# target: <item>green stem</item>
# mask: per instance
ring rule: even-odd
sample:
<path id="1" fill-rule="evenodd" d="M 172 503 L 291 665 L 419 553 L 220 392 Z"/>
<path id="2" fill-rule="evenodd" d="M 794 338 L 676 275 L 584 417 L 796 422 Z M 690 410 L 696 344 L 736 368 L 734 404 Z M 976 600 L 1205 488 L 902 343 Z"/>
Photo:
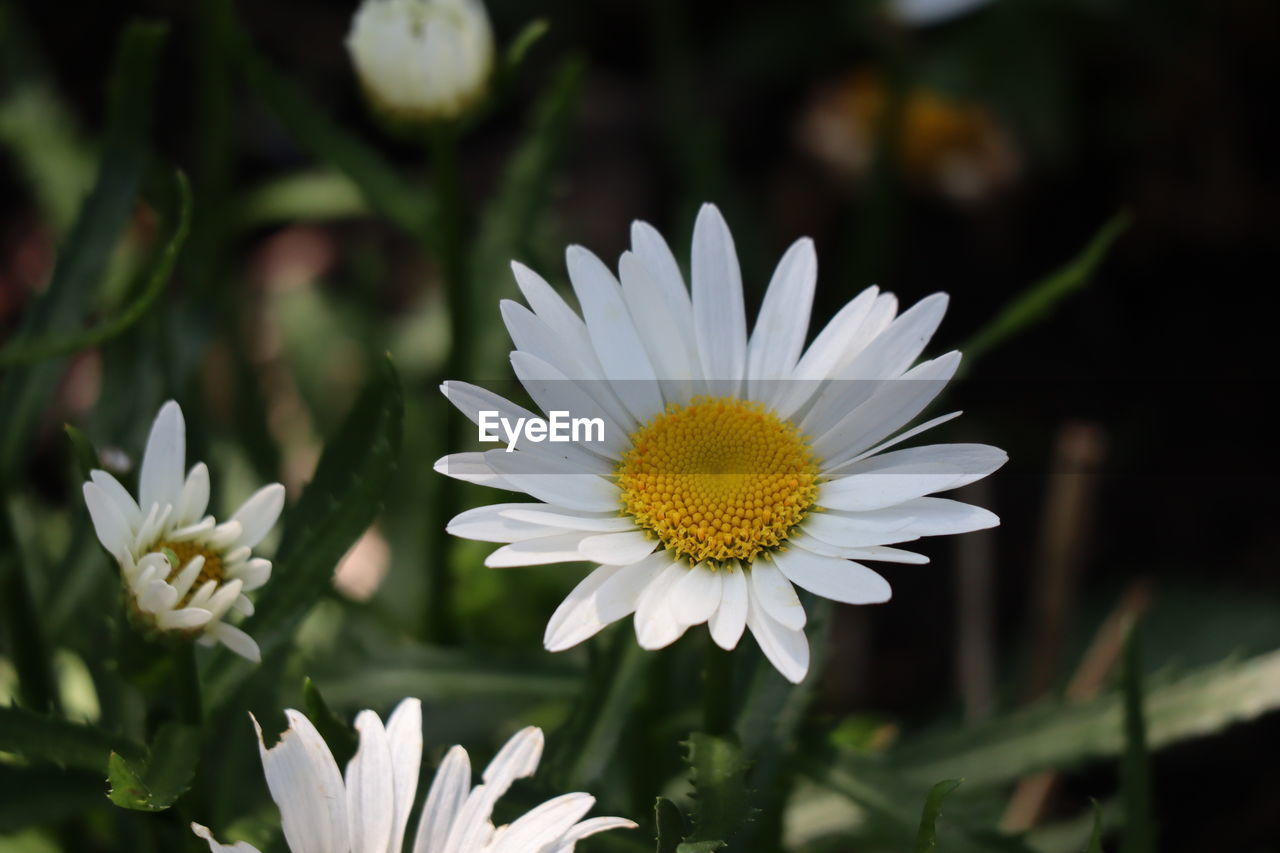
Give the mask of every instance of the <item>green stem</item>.
<path id="1" fill-rule="evenodd" d="M 197 726 L 202 723 L 203 713 L 201 690 L 196 662 L 194 645 L 190 643 L 183 643 L 174 649 L 173 662 L 180 717 L 182 722 Z"/>
<path id="2" fill-rule="evenodd" d="M 732 693 L 732 658 L 731 653 L 720 648 L 711 638 L 708 631 L 703 679 L 704 699 L 703 707 L 704 715 L 703 729 L 707 734 L 720 735 L 728 733 L 732 725 L 733 710 Z"/>
<path id="3" fill-rule="evenodd" d="M 447 125 L 433 127 L 430 135 L 433 181 L 438 214 L 434 248 L 442 268 L 449 296 L 451 339 L 443 378 L 462 379 L 469 377 L 470 359 L 467 343 L 472 327 L 472 304 L 464 240 L 465 216 L 457 156 L 456 128 Z M 450 559 L 452 539 L 439 523 L 428 526 L 428 557 L 430 561 L 425 636 L 433 642 L 448 644 L 457 640 L 457 628 L 453 605 L 453 579 Z M 437 479 L 437 508 L 442 517 L 451 518 L 460 510 L 461 490 L 458 482 L 447 476 Z M 445 454 L 456 449 L 462 439 L 460 420 L 442 399 L 440 405 L 444 406 L 442 436 Z"/>
<path id="4" fill-rule="evenodd" d="M 19 682 L 19 698 L 27 708 L 43 712 L 57 709 L 59 703 L 51 659 L 42 624 L 36 613 L 35 602 L 21 551 L 16 540 L 7 507 L 0 503 L 0 601 L 4 602 L 2 623 Z"/>

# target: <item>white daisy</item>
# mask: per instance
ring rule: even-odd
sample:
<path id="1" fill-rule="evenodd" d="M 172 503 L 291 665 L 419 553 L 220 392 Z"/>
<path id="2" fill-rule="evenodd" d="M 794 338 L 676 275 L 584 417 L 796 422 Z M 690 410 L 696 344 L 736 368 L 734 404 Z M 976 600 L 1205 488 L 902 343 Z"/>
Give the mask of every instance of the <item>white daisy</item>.
<path id="1" fill-rule="evenodd" d="M 484 93 L 493 67 L 494 39 L 487 12 L 480 0 L 364 0 L 356 11 L 346 44 L 365 92 L 373 108 L 393 119 L 416 123 L 457 116 Z"/>
<path id="2" fill-rule="evenodd" d="M 420 701 L 406 698 L 393 712 L 385 727 L 375 712 L 365 709 L 356 718 L 360 746 L 342 776 L 329 749 L 310 721 L 296 710 L 287 710 L 289 727 L 277 745 L 267 750 L 255 718 L 263 767 L 271 795 L 280 810 L 284 835 L 292 853 L 401 853 L 417 789 L 423 745 Z M 490 819 L 495 803 L 516 780 L 533 776 L 544 748 L 542 730 L 530 726 L 512 737 L 484 770 L 481 784 L 472 787 L 469 754 L 459 745 L 450 749 L 436 773 L 421 811 L 412 853 L 571 853 L 580 839 L 616 828 L 636 828 L 632 821 L 614 817 L 583 818 L 596 801 L 587 793 L 572 793 L 551 799 L 507 825 L 495 828 Z M 249 843 L 219 844 L 206 827 L 192 823 L 192 829 L 216 853 L 258 853 Z"/>
<path id="3" fill-rule="evenodd" d="M 99 540 L 119 563 L 128 594 L 131 617 L 145 630 L 172 637 L 193 638 L 206 645 L 219 642 L 251 661 L 260 661 L 260 650 L 251 636 L 222 620 L 230 609 L 251 616 L 254 607 L 245 593 L 263 586 L 271 576 L 271 562 L 251 553 L 276 523 L 284 504 L 284 487 L 277 482 L 259 489 L 226 521 L 220 524 L 206 512 L 210 494 L 209 471 L 203 462 L 195 464 L 185 476 L 185 423 L 178 403 L 169 400 L 161 409 L 154 420 L 141 465 L 137 501 L 112 474 L 95 469 L 82 489 Z"/>
<path id="4" fill-rule="evenodd" d="M 748 628 L 768 658 L 790 681 L 802 681 L 810 663 L 804 615 L 793 584 L 835 601 L 862 605 L 889 600 L 890 584 L 860 561 L 927 563 L 926 557 L 886 546 L 928 536 L 993 527 L 999 520 L 985 509 L 927 495 L 978 480 L 1006 462 L 1004 451 L 983 445 L 935 445 L 884 453 L 887 448 L 953 416 L 944 416 L 898 435 L 939 393 L 960 364 L 957 351 L 913 366 L 942 318 L 948 297 L 937 293 L 898 316 L 895 296 L 870 288 L 848 303 L 806 349 L 804 345 L 816 279 L 813 241 L 800 239 L 784 254 L 773 276 L 752 334 L 748 337 L 738 262 L 729 230 L 716 207 L 705 204 L 694 225 L 691 295 L 668 245 L 651 226 L 636 222 L 616 278 L 597 257 L 579 247 L 570 247 L 566 258 L 581 317 L 540 277 L 518 263 L 512 268 L 531 309 L 505 301 L 501 310 L 517 350 L 511 356 L 516 375 L 543 411 L 563 410 L 604 421 L 604 441 L 519 444 L 518 449 L 454 454 L 437 461 L 437 470 L 460 479 L 525 493 L 540 503 L 502 503 L 463 512 L 448 525 L 456 536 L 506 544 L 489 555 L 486 565 L 501 567 L 584 560 L 601 564 L 575 588 L 551 618 L 543 640 L 550 651 L 567 649 L 634 611 L 637 640 L 647 650 L 667 646 L 691 626 L 707 622 L 715 643 L 730 650 Z M 497 411 L 512 421 L 533 414 L 481 388 L 448 381 L 442 391 L 474 422 L 482 411 Z"/>

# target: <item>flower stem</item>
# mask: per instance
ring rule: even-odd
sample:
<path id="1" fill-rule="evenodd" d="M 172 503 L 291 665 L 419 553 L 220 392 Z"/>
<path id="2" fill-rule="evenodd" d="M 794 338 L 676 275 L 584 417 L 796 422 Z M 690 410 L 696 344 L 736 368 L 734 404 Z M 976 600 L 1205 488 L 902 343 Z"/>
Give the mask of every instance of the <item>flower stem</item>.
<path id="1" fill-rule="evenodd" d="M 464 243 L 465 216 L 457 156 L 457 132 L 455 126 L 442 124 L 430 129 L 432 180 L 436 206 L 435 252 L 447 286 L 451 334 L 450 346 L 444 369 L 444 378 L 464 379 L 469 377 L 468 341 L 472 326 L 472 296 L 469 288 L 466 247 Z M 428 556 L 430 564 L 425 632 L 428 639 L 438 643 L 451 643 L 458 637 L 454 614 L 452 565 L 449 559 L 451 539 L 441 524 L 428 525 Z M 438 481 L 437 504 L 439 516 L 450 519 L 458 512 L 461 498 L 459 484 L 450 477 L 439 477 Z M 445 453 L 452 451 L 462 439 L 459 419 L 444 401 L 442 440 Z"/>
<path id="2" fill-rule="evenodd" d="M 194 645 L 190 643 L 183 643 L 175 647 L 173 654 L 173 663 L 180 718 L 184 723 L 199 726 L 203 719 L 203 710 L 201 690 L 196 662 Z"/>
<path id="3" fill-rule="evenodd" d="M 703 729 L 707 734 L 720 735 L 727 733 L 732 725 L 732 666 L 733 660 L 730 652 L 721 649 L 708 634 L 703 677 L 704 701 L 703 705 L 704 717 Z"/>

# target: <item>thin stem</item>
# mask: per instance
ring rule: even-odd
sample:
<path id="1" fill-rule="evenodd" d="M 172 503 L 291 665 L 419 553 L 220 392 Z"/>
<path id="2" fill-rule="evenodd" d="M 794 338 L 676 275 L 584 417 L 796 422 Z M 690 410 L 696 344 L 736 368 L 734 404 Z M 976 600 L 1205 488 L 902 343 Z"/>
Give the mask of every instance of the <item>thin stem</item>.
<path id="1" fill-rule="evenodd" d="M 449 295 L 451 338 L 444 378 L 462 379 L 469 376 L 470 352 L 466 344 L 473 325 L 472 296 L 470 292 L 466 248 L 464 244 L 465 216 L 457 156 L 457 130 L 448 124 L 433 128 L 430 135 L 433 181 L 438 214 L 435 250 L 443 271 Z M 450 559 L 451 539 L 440 524 L 428 525 L 428 557 L 430 564 L 425 636 L 434 642 L 451 643 L 458 637 L 453 607 L 453 580 Z M 444 518 L 451 518 L 460 510 L 461 492 L 458 482 L 448 477 L 437 478 L 437 509 Z M 459 418 L 441 401 L 444 408 L 442 436 L 445 454 L 457 447 L 462 438 Z"/>
<path id="2" fill-rule="evenodd" d="M 732 725 L 732 666 L 733 660 L 730 652 L 723 650 L 713 641 L 708 633 L 703 677 L 704 701 L 704 731 L 713 735 L 721 735 L 727 733 Z"/>
<path id="3" fill-rule="evenodd" d="M 191 643 L 184 643 L 175 647 L 173 654 L 173 664 L 179 708 L 180 719 L 185 723 L 198 726 L 202 723 L 203 709 L 200 683 L 195 658 L 195 649 Z"/>

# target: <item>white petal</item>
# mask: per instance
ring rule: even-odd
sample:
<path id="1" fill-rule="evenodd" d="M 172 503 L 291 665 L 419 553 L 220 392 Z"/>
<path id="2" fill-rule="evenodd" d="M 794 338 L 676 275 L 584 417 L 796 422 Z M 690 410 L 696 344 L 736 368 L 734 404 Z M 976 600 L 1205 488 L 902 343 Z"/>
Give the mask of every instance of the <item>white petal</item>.
<path id="1" fill-rule="evenodd" d="M 585 793 L 569 793 L 543 803 L 512 822 L 491 849 L 491 853 L 534 853 L 557 841 L 577 823 L 594 805 L 595 798 Z"/>
<path id="2" fill-rule="evenodd" d="M 208 842 L 211 853 L 259 853 L 258 849 L 245 842 L 241 841 L 230 845 L 225 845 L 216 841 L 208 828 L 196 823 L 192 823 L 191 828 L 194 834 Z"/>
<path id="3" fill-rule="evenodd" d="M 751 595 L 761 606 L 768 615 L 788 629 L 799 630 L 803 628 L 806 622 L 806 613 L 791 584 L 772 562 L 766 559 L 753 561 L 750 571 Z"/>
<path id="4" fill-rule="evenodd" d="M 917 303 L 895 319 L 860 352 L 839 375 L 843 378 L 868 379 L 892 378 L 900 375 L 914 363 L 936 331 L 947 309 L 949 298 L 945 293 L 935 293 Z"/>
<path id="5" fill-rule="evenodd" d="M 243 616 L 248 617 L 254 615 L 255 609 L 252 600 L 242 593 L 236 599 L 231 608 Z"/>
<path id="6" fill-rule="evenodd" d="M 234 514 L 231 520 L 240 523 L 242 530 L 236 541 L 237 545 L 251 547 L 257 545 L 270 531 L 278 519 L 284 506 L 285 490 L 283 484 L 275 483 L 259 488 Z"/>
<path id="7" fill-rule="evenodd" d="M 954 351 L 934 360 L 922 363 L 897 379 L 887 381 L 864 403 L 852 411 L 827 432 L 818 436 L 812 444 L 814 451 L 829 467 L 833 467 L 865 450 L 903 426 L 918 415 L 943 389 L 959 366 L 960 354 Z"/>
<path id="8" fill-rule="evenodd" d="M 886 544 L 911 541 L 923 536 L 946 535 L 965 533 L 997 526 L 1000 519 L 988 510 L 948 499 L 921 497 L 899 503 L 882 509 L 851 513 L 832 511 L 811 514 L 805 519 L 804 530 L 817 538 L 832 544 L 860 546 Z"/>
<path id="9" fill-rule="evenodd" d="M 627 565 L 637 562 L 653 552 L 660 543 L 643 530 L 633 530 L 624 532 L 600 534 L 586 537 L 580 541 L 579 552 L 584 558 L 604 564 Z"/>
<path id="10" fill-rule="evenodd" d="M 644 649 L 655 650 L 669 645 L 681 636 L 688 626 L 681 625 L 673 611 L 669 595 L 676 582 L 685 576 L 690 569 L 682 563 L 672 563 L 647 584 L 637 599 L 637 607 L 634 621 L 638 644 Z"/>
<path id="11" fill-rule="evenodd" d="M 403 841 L 417 789 L 423 748 L 421 702 L 415 698 L 408 698 L 401 701 L 388 720 L 386 727 L 390 755 L 392 764 L 393 796 L 393 814 L 391 842 L 387 853 L 400 853 L 403 849 Z"/>
<path id="12" fill-rule="evenodd" d="M 534 355 L 561 370 L 566 376 L 577 379 L 603 379 L 603 372 L 595 358 L 585 359 L 574 347 L 566 346 L 563 337 L 557 335 L 543 319 L 522 304 L 509 300 L 500 300 L 499 307 L 504 323 L 516 349 Z"/>
<path id="13" fill-rule="evenodd" d="M 787 550 L 775 552 L 773 557 L 779 569 L 795 584 L 821 597 L 848 604 L 867 604 L 887 602 L 891 596 L 891 588 L 884 578 L 872 570 L 860 564 L 837 558 L 818 555 L 801 548 L 792 548 Z"/>
<path id="14" fill-rule="evenodd" d="M 873 286 L 865 290 L 844 306 L 821 331 L 799 360 L 791 376 L 791 382 L 777 386 L 771 402 L 779 416 L 786 418 L 805 407 L 809 400 L 821 390 L 825 381 L 836 372 L 850 347 L 858 345 L 859 333 L 879 296 L 878 288 Z"/>
<path id="15" fill-rule="evenodd" d="M 280 811 L 284 835 L 292 853 L 333 853 L 344 850 L 347 844 L 346 798 L 343 780 L 331 753 L 312 723 L 298 711 L 290 709 L 285 711 L 289 726 L 277 744 L 268 750 L 263 742 L 262 729 L 254 718 L 265 777 L 272 797 Z"/>
<path id="16" fill-rule="evenodd" d="M 886 546 L 839 546 L 824 542 L 799 532 L 789 537 L 788 544 L 808 550 L 820 555 L 838 557 L 857 561 L 868 560 L 921 565 L 929 563 L 929 557 L 917 553 Z"/>
<path id="17" fill-rule="evenodd" d="M 359 747 L 346 768 L 345 782 L 347 809 L 347 823 L 351 850 L 372 853 L 386 853 L 391 836 L 394 813 L 394 789 L 392 762 L 387 734 L 382 722 L 374 711 L 364 710 L 357 715 L 354 726 L 359 734 Z"/>
<path id="18" fill-rule="evenodd" d="M 597 532 L 620 532 L 637 528 L 634 520 L 628 517 L 619 516 L 616 512 L 606 512 L 592 513 L 567 510 L 543 504 L 530 503 L 512 506 L 521 507 L 506 510 L 502 513 L 504 517 L 518 521 L 567 529 Z"/>
<path id="19" fill-rule="evenodd" d="M 604 374 L 592 347 L 584 321 L 565 302 L 546 281 L 531 270 L 519 263 L 513 261 L 512 269 L 522 293 L 535 313 L 551 330 L 578 363 L 593 366 L 589 374 L 569 377 L 577 379 L 594 379 L 603 378 Z"/>
<path id="20" fill-rule="evenodd" d="M 631 235 L 633 252 L 646 266 L 661 297 L 667 304 L 676 327 L 675 332 L 684 339 L 691 341 L 695 338 L 691 297 L 680 268 L 669 246 L 659 232 L 648 223 L 637 221 L 632 224 Z"/>
<path id="21" fill-rule="evenodd" d="M 560 452 L 563 447 L 596 456 L 589 468 L 596 473 L 607 474 L 613 469 L 598 456 L 616 461 L 627 447 L 627 438 L 636 422 L 629 410 L 615 397 L 602 380 L 580 382 L 571 379 L 552 365 L 529 353 L 512 352 L 510 359 L 513 371 L 529 395 L 544 412 L 567 412 L 571 418 L 599 419 L 603 427 L 590 434 L 591 440 L 580 445 L 569 442 L 532 446 L 529 440 L 520 441 L 519 448 L 544 447 L 547 452 Z M 632 382 L 618 384 L 635 385 L 644 383 Z"/>
<path id="22" fill-rule="evenodd" d="M 118 560 L 123 560 L 127 554 L 133 538 L 129 525 L 114 502 L 110 500 L 94 482 L 83 483 L 82 491 L 97 536 L 102 546 Z"/>
<path id="23" fill-rule="evenodd" d="M 548 651 L 556 652 L 565 650 L 593 636 L 609 624 L 634 612 L 641 592 L 672 560 L 667 554 L 653 554 L 630 566 L 601 566 L 593 571 L 571 591 L 549 620 L 544 636 L 544 645 Z"/>
<path id="24" fill-rule="evenodd" d="M 785 678 L 793 683 L 800 683 L 806 675 L 809 667 L 810 651 L 805 633 L 801 630 L 788 629 L 765 612 L 753 594 L 749 600 L 747 624 L 752 634 L 766 657 Z"/>
<path id="25" fill-rule="evenodd" d="M 159 614 L 157 618 L 157 624 L 161 629 L 182 631 L 193 630 L 204 626 L 212 620 L 213 614 L 207 610 L 199 608 L 183 608 L 176 610 L 168 610 Z"/>
<path id="26" fill-rule="evenodd" d="M 545 525 L 517 520 L 503 514 L 507 510 L 524 507 L 534 507 L 543 505 L 528 503 L 508 503 L 482 506 L 467 510 L 454 517 L 446 526 L 446 530 L 452 535 L 477 541 L 508 543 L 561 533 L 565 530 Z"/>
<path id="27" fill-rule="evenodd" d="M 829 477 L 842 473 L 853 465 L 863 460 L 879 454 L 887 449 L 903 442 L 960 416 L 962 412 L 956 411 L 932 419 L 909 429 L 859 454 L 848 460 L 835 465 L 824 465 L 822 474 Z"/>
<path id="28" fill-rule="evenodd" d="M 137 606 L 142 610 L 149 613 L 158 614 L 172 609 L 178 601 L 178 596 L 176 590 L 164 580 L 155 579 L 149 582 L 138 597 Z"/>
<path id="29" fill-rule="evenodd" d="M 272 566 L 271 562 L 262 558 L 253 558 L 237 568 L 233 576 L 241 580 L 243 584 L 242 591 L 246 592 L 255 590 L 265 585 L 271 576 Z"/>
<path id="30" fill-rule="evenodd" d="M 725 394 L 735 394 L 745 371 L 747 336 L 740 269 L 731 234 L 720 212 L 713 204 L 703 204 L 695 223 L 692 251 L 692 297 L 696 337 L 705 376 L 711 380 L 727 380 L 710 386 Z"/>
<path id="31" fill-rule="evenodd" d="M 746 625 L 749 591 L 745 571 L 736 563 L 731 567 L 722 568 L 723 580 L 720 606 L 710 618 L 708 624 L 712 639 L 722 648 L 729 650 L 735 648 Z"/>
<path id="32" fill-rule="evenodd" d="M 615 817 L 595 817 L 579 823 L 566 832 L 558 845 L 547 849 L 544 853 L 572 853 L 577 841 L 598 833 L 615 829 L 633 829 L 639 827 L 636 823 L 626 819 Z"/>
<path id="33" fill-rule="evenodd" d="M 221 618 L 241 594 L 242 582 L 238 580 L 231 580 L 222 584 L 215 594 L 211 597 L 206 607 L 212 614 L 214 618 Z"/>
<path id="34" fill-rule="evenodd" d="M 789 248 L 777 265 L 765 296 L 748 344 L 747 376 L 749 397 L 769 404 L 781 390 L 779 380 L 790 377 L 804 348 L 817 276 L 817 259 L 813 241 L 803 237 Z"/>
<path id="35" fill-rule="evenodd" d="M 703 562 L 689 569 L 674 584 L 668 596 L 671 608 L 677 621 L 686 626 L 696 625 L 707 621 L 720 605 L 723 585 L 723 572 L 712 569 Z"/>
<path id="36" fill-rule="evenodd" d="M 485 565 L 490 568 L 506 568 L 522 566 L 545 565 L 560 562 L 571 562 L 583 560 L 579 547 L 584 538 L 590 535 L 580 532 L 568 532 L 525 540 L 506 545 L 492 552 L 484 561 Z"/>
<path id="37" fill-rule="evenodd" d="M 504 481 L 489 465 L 485 460 L 483 452 L 474 451 L 449 454 L 434 462 L 433 468 L 436 472 L 455 479 L 480 485 L 514 491 L 518 490 Z"/>
<path id="38" fill-rule="evenodd" d="M 208 469 L 204 462 L 200 462 L 193 466 L 187 476 L 177 503 L 173 520 L 175 526 L 182 527 L 194 524 L 200 521 L 208 507 L 210 492 L 210 483 Z"/>
<path id="39" fill-rule="evenodd" d="M 619 272 L 624 300 L 657 376 L 661 380 L 691 380 L 701 374 L 699 358 L 693 336 L 681 334 L 682 323 L 675 312 L 683 310 L 685 325 L 690 324 L 688 294 L 684 292 L 684 308 L 673 307 L 673 302 L 664 296 L 662 285 L 657 282 L 648 265 L 633 252 L 624 252 L 619 261 Z M 683 292 L 683 282 L 676 284 Z"/>
<path id="40" fill-rule="evenodd" d="M 478 426 L 482 412 L 497 413 L 497 418 L 505 418 L 513 426 L 522 419 L 526 420 L 540 417 L 529 410 L 517 405 L 490 391 L 467 383 L 450 380 L 441 385 L 441 390 L 449 401 L 472 422 Z M 544 448 L 564 455 L 568 460 L 580 466 L 587 467 L 600 473 L 608 472 L 612 468 L 588 449 L 571 443 L 558 443 Z M 506 437 L 500 427 L 495 427 L 487 434 L 496 435 L 506 444 Z M 571 408 L 575 416 L 585 416 L 580 409 Z M 567 405 L 572 405 L 577 401 L 568 401 Z M 521 444 L 528 447 L 527 441 Z"/>
<path id="41" fill-rule="evenodd" d="M 817 504 L 824 507 L 849 511 L 879 509 L 917 497 L 966 485 L 988 475 L 1003 465 L 1009 459 L 1005 452 L 995 447 L 973 444 L 945 444 L 906 449 L 870 457 L 843 469 L 838 477 L 820 486 Z"/>
<path id="42" fill-rule="evenodd" d="M 182 491 L 185 462 L 185 424 L 181 410 L 177 403 L 171 400 L 162 406 L 153 423 L 141 464 L 139 494 L 139 503 L 144 512 L 154 504 L 177 504 Z"/>
<path id="43" fill-rule="evenodd" d="M 572 284 L 581 306 L 591 342 L 607 377 L 615 383 L 613 387 L 634 417 L 641 421 L 664 408 L 656 382 L 657 377 L 625 303 L 620 285 L 605 265 L 592 253 L 579 246 L 570 246 L 566 251 L 566 259 Z"/>
<path id="44" fill-rule="evenodd" d="M 423 807 L 412 853 L 436 853 L 443 850 L 455 818 L 467 797 L 471 782 L 471 772 L 468 754 L 462 746 L 454 746 L 448 752 L 436 773 Z"/>
<path id="45" fill-rule="evenodd" d="M 544 745 L 544 735 L 540 728 L 530 726 L 519 731 L 508 740 L 488 765 L 482 775 L 483 782 L 489 786 L 495 799 L 505 793 L 514 781 L 532 776 L 536 770 L 540 761 Z"/>
<path id="46" fill-rule="evenodd" d="M 142 513 L 137 503 L 129 492 L 114 476 L 107 472 L 93 469 L 90 474 L 92 482 L 97 485 L 105 497 L 111 501 L 132 530 L 138 529 L 143 519 Z"/>
<path id="47" fill-rule="evenodd" d="M 542 501 L 575 510 L 590 511 L 606 511 L 617 510 L 621 507 L 618 487 L 607 479 L 564 462 L 557 464 L 525 452 L 487 451 L 485 461 L 510 485 Z"/>
<path id="48" fill-rule="evenodd" d="M 210 631 L 216 640 L 220 642 L 233 652 L 253 663 L 261 663 L 261 652 L 256 642 L 246 633 L 240 629 L 223 622 L 217 622 L 211 626 Z"/>

